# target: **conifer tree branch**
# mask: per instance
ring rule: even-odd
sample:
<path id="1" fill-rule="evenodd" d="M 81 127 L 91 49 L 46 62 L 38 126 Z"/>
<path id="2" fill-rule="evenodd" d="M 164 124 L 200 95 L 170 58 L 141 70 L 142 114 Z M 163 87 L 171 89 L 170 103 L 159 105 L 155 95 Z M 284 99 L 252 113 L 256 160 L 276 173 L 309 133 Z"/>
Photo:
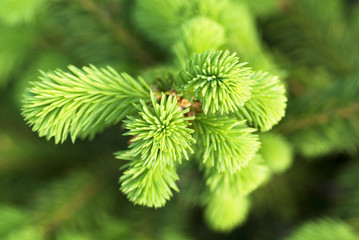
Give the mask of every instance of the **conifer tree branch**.
<path id="1" fill-rule="evenodd" d="M 310 115 L 306 117 L 295 119 L 285 122 L 277 128 L 281 132 L 286 133 L 290 133 L 305 129 L 307 129 L 320 124 L 325 124 L 330 122 L 333 118 L 348 119 L 353 119 L 351 120 L 359 119 L 358 112 L 359 114 L 359 103 L 355 102 L 347 106 L 340 108 L 334 109 L 331 111 L 327 111 L 327 112 Z"/>
<path id="2" fill-rule="evenodd" d="M 138 61 L 146 65 L 154 65 L 155 61 L 151 55 L 146 51 L 144 49 L 141 45 L 142 45 L 122 24 L 113 20 L 106 11 L 101 8 L 95 1 L 91 0 L 77 0 L 78 3 L 85 9 L 95 15 L 104 26 L 109 27 L 112 31 L 115 37 L 120 40 L 123 44 L 131 50 Z"/>
<path id="3" fill-rule="evenodd" d="M 80 190 L 71 198 L 70 198 L 68 202 L 59 209 L 51 216 L 47 220 L 41 224 L 43 227 L 45 233 L 51 233 L 74 215 L 82 208 L 92 199 L 103 189 L 103 183 L 96 178 L 94 178 Z"/>

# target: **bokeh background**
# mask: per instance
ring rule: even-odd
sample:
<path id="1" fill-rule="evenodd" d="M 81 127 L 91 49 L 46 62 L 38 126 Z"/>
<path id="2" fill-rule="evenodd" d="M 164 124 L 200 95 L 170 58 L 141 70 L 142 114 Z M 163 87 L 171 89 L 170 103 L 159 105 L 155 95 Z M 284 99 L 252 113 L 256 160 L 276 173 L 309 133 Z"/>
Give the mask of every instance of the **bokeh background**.
<path id="1" fill-rule="evenodd" d="M 21 114 L 21 98 L 29 82 L 38 80 L 39 70 L 48 71 L 58 68 L 65 70 L 67 65 L 84 66 L 90 63 L 99 67 L 109 65 L 119 71 L 125 71 L 135 76 L 152 66 L 171 60 L 171 54 L 148 36 L 135 16 L 136 1 L 126 0 L 0 0 L 0 239 L 32 240 L 43 239 L 70 240 L 161 239 L 248 239 L 359 239 L 359 1 L 349 0 L 233 0 L 238 12 L 238 21 L 233 22 L 234 33 L 230 41 L 231 50 L 236 51 L 251 67 L 279 75 L 287 87 L 288 104 L 286 117 L 275 127 L 270 135 L 263 136 L 263 151 L 274 160 L 272 177 L 250 196 L 251 209 L 243 223 L 232 231 L 223 233 L 213 231 L 206 223 L 201 205 L 198 200 L 202 186 L 201 174 L 189 164 L 180 169 L 180 190 L 164 208 L 152 209 L 132 205 L 119 190 L 118 178 L 121 174 L 122 161 L 114 159 L 113 152 L 127 148 L 128 142 L 120 125 L 108 129 L 91 141 L 66 142 L 60 145 L 37 136 L 25 122 Z M 307 233 L 316 232 L 313 238 L 301 233 L 294 236 L 304 225 Z"/>

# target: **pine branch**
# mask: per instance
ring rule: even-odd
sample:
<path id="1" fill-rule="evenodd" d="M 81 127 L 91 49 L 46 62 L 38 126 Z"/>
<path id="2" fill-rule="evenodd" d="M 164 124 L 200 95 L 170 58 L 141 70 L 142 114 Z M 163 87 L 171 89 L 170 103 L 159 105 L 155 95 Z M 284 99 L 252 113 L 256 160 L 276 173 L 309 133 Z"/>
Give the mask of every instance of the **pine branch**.
<path id="1" fill-rule="evenodd" d="M 60 226 L 70 219 L 93 198 L 102 190 L 103 184 L 99 180 L 94 178 L 89 183 L 85 185 L 71 198 L 62 206 L 41 224 L 44 229 L 45 234 L 52 232 Z"/>
<path id="2" fill-rule="evenodd" d="M 99 212 L 106 211 L 103 205 L 106 201 L 106 194 L 104 191 L 104 182 L 98 176 L 94 176 L 85 170 L 86 171 L 81 170 L 79 171 L 75 171 L 61 179 L 55 181 L 50 184 L 44 189 L 40 190 L 35 196 L 34 206 L 34 212 L 33 212 L 35 223 L 43 229 L 45 235 L 51 234 L 63 226 L 78 226 L 86 227 L 93 223 L 94 220 L 102 221 L 95 218 L 99 216 Z"/>
<path id="3" fill-rule="evenodd" d="M 334 119 L 340 118 L 341 119 L 347 119 L 355 121 L 359 119 L 359 103 L 354 102 L 346 106 L 337 108 L 330 111 L 310 115 L 302 118 L 294 119 L 290 121 L 287 121 L 277 128 L 281 132 L 286 134 L 295 132 L 314 127 L 317 125 L 328 124 Z"/>
<path id="4" fill-rule="evenodd" d="M 81 70 L 73 66 L 69 66 L 72 74 L 59 70 L 47 73 L 42 72 L 41 82 L 33 82 L 33 87 L 28 90 L 25 95 L 22 111 L 26 121 L 32 126 L 34 131 L 38 131 L 40 136 L 45 136 L 49 139 L 54 136 L 56 143 L 65 141 L 69 134 L 73 142 L 78 137 L 88 137 L 92 138 L 95 134 L 106 127 L 117 123 L 125 116 L 135 109 L 132 104 L 139 101 L 139 99 L 149 99 L 149 86 L 142 80 L 137 81 L 125 73 L 118 74 L 115 70 L 109 67 L 98 69 L 95 66 L 85 67 Z"/>
<path id="5" fill-rule="evenodd" d="M 301 96 L 292 101 L 288 108 L 286 121 L 278 128 L 281 132 L 285 133 L 296 149 L 305 155 L 313 157 L 329 153 L 335 151 L 344 151 L 353 152 L 359 145 L 358 123 L 359 113 L 359 106 L 356 100 L 359 93 L 359 85 L 355 74 L 342 81 L 334 83 L 321 90 L 317 93 L 315 92 Z"/>
<path id="6" fill-rule="evenodd" d="M 141 46 L 142 44 L 120 23 L 113 20 L 106 11 L 101 8 L 95 1 L 91 0 L 76 0 L 82 7 L 95 15 L 99 20 L 101 22 L 106 26 L 110 28 L 116 37 L 118 39 L 127 47 L 132 51 L 134 56 L 136 57 L 138 61 L 146 65 L 154 65 L 155 61 L 149 53 Z"/>

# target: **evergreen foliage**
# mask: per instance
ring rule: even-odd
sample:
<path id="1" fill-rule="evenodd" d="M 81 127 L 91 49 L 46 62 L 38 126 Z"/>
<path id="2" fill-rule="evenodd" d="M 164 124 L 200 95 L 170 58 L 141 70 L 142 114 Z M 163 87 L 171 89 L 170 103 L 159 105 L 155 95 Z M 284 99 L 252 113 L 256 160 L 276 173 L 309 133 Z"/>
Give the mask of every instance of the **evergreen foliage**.
<path id="1" fill-rule="evenodd" d="M 239 106 L 243 106 L 246 101 L 250 98 L 253 81 L 249 77 L 249 69 L 242 66 L 245 64 L 239 64 L 239 58 L 235 56 L 235 54 L 230 55 L 229 51 L 209 52 L 211 51 L 200 54 L 196 54 L 187 62 L 185 71 L 182 75 L 183 81 L 182 90 L 189 99 L 199 100 L 202 104 L 202 107 L 205 114 L 218 112 L 222 114 L 236 111 Z"/>
<path id="2" fill-rule="evenodd" d="M 343 222 L 338 220 L 328 219 L 320 219 L 316 221 L 310 221 L 304 224 L 300 227 L 294 231 L 290 237 L 286 238 L 286 240 L 313 240 L 317 239 L 336 240 L 352 240 L 357 239 L 357 237 L 353 230 L 348 225 Z"/>
<path id="3" fill-rule="evenodd" d="M 208 186 L 210 191 L 216 195 L 232 197 L 245 196 L 255 190 L 269 178 L 269 170 L 260 155 L 257 155 L 246 167 L 233 173 L 219 172 L 215 169 L 207 168 L 205 174 L 207 177 L 206 183 Z"/>
<path id="4" fill-rule="evenodd" d="M 138 102 L 139 98 L 149 99 L 148 91 L 149 88 L 145 82 L 141 80 L 137 81 L 126 73 L 118 74 L 113 68 L 99 69 L 93 66 L 85 67 L 81 70 L 73 66 L 68 66 L 73 74 L 58 70 L 54 72 L 42 73 L 41 81 L 33 82 L 33 87 L 29 89 L 24 98 L 23 114 L 25 118 L 35 131 L 38 131 L 40 136 L 46 136 L 47 139 L 54 137 L 56 143 L 65 141 L 70 134 L 73 143 L 78 136 L 82 138 L 87 137 L 93 138 L 96 133 L 106 127 L 117 123 L 131 111 L 132 104 Z"/>
<path id="5" fill-rule="evenodd" d="M 139 160 L 131 162 L 129 169 L 125 171 L 123 176 L 120 178 L 120 182 L 122 182 L 121 190 L 127 195 L 130 200 L 137 204 L 155 208 L 164 206 L 167 200 L 169 200 L 172 195 L 172 190 L 179 191 L 175 183 L 178 178 L 175 168 L 173 166 L 167 165 L 160 167 L 147 166 L 147 164 L 142 161 Z"/>
<path id="6" fill-rule="evenodd" d="M 259 152 L 262 156 L 269 168 L 275 173 L 280 173 L 285 171 L 291 166 L 293 159 L 293 150 L 291 146 L 286 139 L 282 136 L 278 134 L 271 133 L 267 133 L 260 136 L 261 144 L 261 148 Z"/>
<path id="7" fill-rule="evenodd" d="M 321 94 L 319 95 L 313 93 L 309 93 L 293 101 L 291 106 L 287 109 L 291 113 L 283 127 L 283 132 L 286 132 L 290 139 L 294 144 L 298 151 L 307 156 L 320 156 L 335 151 L 345 151 L 352 152 L 356 150 L 359 144 L 359 138 L 357 130 L 359 126 L 356 119 L 358 115 L 358 101 L 353 101 L 359 94 L 359 83 L 355 75 L 346 79 L 341 82 L 336 82 L 321 90 Z"/>
<path id="8" fill-rule="evenodd" d="M 48 240 L 187 239 L 279 239 L 356 239 L 359 226 L 358 156 L 359 136 L 358 108 L 359 5 L 353 1 L 327 0 L 292 0 L 288 1 L 224 0 L 0 0 L 0 239 Z M 55 145 L 33 135 L 23 119 L 37 134 L 62 145 Z M 115 185 L 121 170 L 119 181 L 121 194 Z M 296 223 L 307 222 L 294 231 Z M 209 228 L 201 225 L 202 217 Z M 318 161 L 305 161 L 313 157 Z M 220 235 L 209 230 L 226 233 Z M 75 145 L 66 142 L 70 138 Z M 19 113 L 20 101 L 22 118 Z M 315 218 L 319 221 L 306 221 Z"/>
<path id="9" fill-rule="evenodd" d="M 185 65 L 187 59 L 191 57 L 195 53 L 199 54 L 209 49 L 213 50 L 217 50 L 224 46 L 226 42 L 225 29 L 221 25 L 207 17 L 199 16 L 200 17 L 195 17 L 187 21 L 182 24 L 179 36 L 177 42 L 173 46 L 173 51 L 175 55 L 179 62 Z M 207 31 L 203 31 L 204 28 Z"/>
<path id="10" fill-rule="evenodd" d="M 210 201 L 208 205 L 205 210 L 205 217 L 209 225 L 215 230 L 223 232 L 227 232 L 231 230 L 235 227 L 240 224 L 246 219 L 250 206 L 250 202 L 245 198 L 234 198 L 223 196 L 214 196 Z"/>
<path id="11" fill-rule="evenodd" d="M 235 172 L 246 166 L 253 157 L 258 149 L 260 144 L 258 140 L 258 136 L 253 133 L 255 130 L 246 126 L 244 121 L 238 121 L 235 119 L 227 116 L 203 115 L 198 115 L 194 121 L 195 139 L 198 139 L 198 147 L 200 150 L 200 155 L 204 164 L 209 167 L 214 167 L 217 171 L 224 172 Z"/>
<path id="12" fill-rule="evenodd" d="M 168 165 L 172 166 L 176 161 L 180 162 L 183 155 L 188 161 L 188 156 L 187 151 L 193 152 L 191 145 L 195 140 L 191 137 L 192 130 L 187 127 L 190 125 L 189 120 L 194 120 L 194 117 L 183 117 L 190 109 L 188 108 L 182 112 L 180 109 L 175 98 L 171 96 L 167 98 L 164 93 L 160 96 L 161 100 L 159 104 L 157 104 L 157 99 L 151 91 L 151 97 L 153 109 L 149 108 L 144 101 L 141 101 L 141 107 L 138 107 L 141 118 L 129 117 L 129 121 L 125 121 L 127 130 L 131 130 L 126 134 L 134 136 L 134 137 L 130 146 L 132 155 L 141 157 L 144 166 L 156 168 L 158 166 L 162 167 Z"/>
<path id="13" fill-rule="evenodd" d="M 277 124 L 279 120 L 283 117 L 285 113 L 286 103 L 287 100 L 284 94 L 285 92 L 284 86 L 280 82 L 277 76 L 271 76 L 266 73 L 257 72 L 251 75 L 250 78 L 254 80 L 255 83 L 253 87 L 252 96 L 245 105 L 246 106 L 239 107 L 235 114 L 239 119 L 248 119 L 249 124 L 254 126 L 262 131 L 267 131 L 271 129 L 273 125 Z"/>

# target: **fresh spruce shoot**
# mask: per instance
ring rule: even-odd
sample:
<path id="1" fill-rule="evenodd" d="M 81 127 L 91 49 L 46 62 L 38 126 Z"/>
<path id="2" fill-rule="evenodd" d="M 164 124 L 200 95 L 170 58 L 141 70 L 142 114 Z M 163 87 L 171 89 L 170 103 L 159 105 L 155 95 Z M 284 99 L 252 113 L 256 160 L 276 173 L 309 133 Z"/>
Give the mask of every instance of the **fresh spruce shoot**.
<path id="1" fill-rule="evenodd" d="M 90 138 L 107 127 L 119 123 L 123 118 L 125 126 L 129 131 L 125 134 L 132 136 L 128 151 L 115 153 L 118 158 L 128 160 L 127 169 L 120 178 L 121 189 L 134 203 L 151 207 L 162 207 L 172 195 L 172 190 L 179 191 L 175 182 L 179 179 L 176 170 L 176 166 L 186 160 L 197 161 L 205 172 L 206 182 L 211 194 L 245 196 L 254 188 L 263 173 L 254 168 L 259 161 L 255 159 L 260 145 L 257 132 L 268 130 L 283 117 L 286 100 L 284 87 L 277 78 L 266 73 L 255 72 L 241 63 L 235 53 L 227 51 L 207 51 L 195 55 L 187 61 L 186 68 L 174 75 L 172 88 L 159 90 L 159 86 L 147 84 L 140 76 L 137 80 L 125 73 L 120 74 L 110 67 L 98 69 L 94 66 L 79 69 L 70 65 L 71 74 L 60 70 L 42 74 L 41 81 L 34 82 L 32 88 L 28 89 L 24 98 L 23 113 L 27 122 L 41 135 L 49 139 L 53 137 L 56 143 L 64 142 L 69 136 L 73 142 L 78 138 Z"/>
<path id="2" fill-rule="evenodd" d="M 179 164 L 195 163 L 202 174 L 204 188 L 198 197 L 205 208 L 205 217 L 212 228 L 221 231 L 229 231 L 245 220 L 250 208 L 249 194 L 269 179 L 271 172 L 284 171 L 290 164 L 291 158 L 289 152 L 279 158 L 286 165 L 270 168 L 267 158 L 271 153 L 270 149 L 261 149 L 261 139 L 278 139 L 275 134 L 267 135 L 262 133 L 270 130 L 284 117 L 287 99 L 284 85 L 277 76 L 267 72 L 267 69 L 253 69 L 239 58 L 251 58 L 231 50 L 236 48 L 229 40 L 235 38 L 237 33 L 231 24 L 228 17 L 236 17 L 235 12 L 228 14 L 233 8 L 229 2 L 219 4 L 218 15 L 207 10 L 207 5 L 193 0 L 194 5 L 186 5 L 188 20 L 181 18 L 165 21 L 165 14 L 171 14 L 171 10 L 182 8 L 181 1 L 155 1 L 137 1 L 134 14 L 136 24 L 150 40 L 157 42 L 162 48 L 171 53 L 172 61 L 151 67 L 137 77 L 116 70 L 112 67 L 101 68 L 91 65 L 81 68 L 69 66 L 69 72 L 59 69 L 48 72 L 41 72 L 40 80 L 32 82 L 32 86 L 27 89 L 23 99 L 22 114 L 29 125 L 41 136 L 54 139 L 55 143 L 62 143 L 68 139 L 74 142 L 78 139 L 91 139 L 108 127 L 122 123 L 127 130 L 126 135 L 130 136 L 128 149 L 114 153 L 117 158 L 126 161 L 122 168 L 124 172 L 120 178 L 121 190 L 134 204 L 157 208 L 163 207 L 172 196 L 174 191 L 181 191 L 177 184 L 180 179 L 177 171 Z M 277 149 L 289 149 L 284 140 L 279 139 Z M 167 7 L 170 12 L 157 12 L 172 3 Z M 256 41 L 247 42 L 255 45 Z M 179 27 L 170 26 L 176 23 Z M 239 11 L 238 7 L 232 11 Z"/>

